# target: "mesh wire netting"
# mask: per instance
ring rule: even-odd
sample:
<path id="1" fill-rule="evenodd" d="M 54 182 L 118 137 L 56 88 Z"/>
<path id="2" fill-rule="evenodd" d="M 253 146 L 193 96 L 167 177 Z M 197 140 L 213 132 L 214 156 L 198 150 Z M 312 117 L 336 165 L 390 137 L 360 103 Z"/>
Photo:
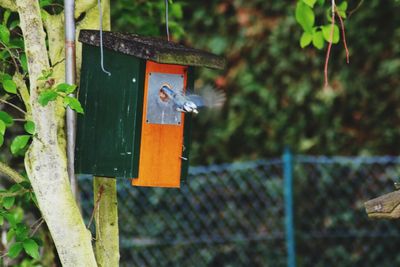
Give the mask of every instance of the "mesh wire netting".
<path id="1" fill-rule="evenodd" d="M 187 182 L 181 190 L 171 189 L 139 188 L 131 187 L 129 181 L 118 180 L 119 216 L 121 266 L 287 266 L 283 180 L 283 165 L 280 159 L 231 164 L 217 165 L 205 167 L 192 167 Z M 371 198 L 393 190 L 393 179 L 400 174 L 400 158 L 383 157 L 375 158 L 350 158 L 336 157 L 332 158 L 297 156 L 294 162 L 293 203 L 296 249 L 296 260 L 299 266 L 395 266 L 400 264 L 400 257 L 396 250 L 400 245 L 400 224 L 396 221 L 374 221 L 367 219 L 362 203 Z M 80 181 L 82 204 L 85 218 L 89 218 L 93 209 L 92 182 L 90 177 L 82 177 Z"/>

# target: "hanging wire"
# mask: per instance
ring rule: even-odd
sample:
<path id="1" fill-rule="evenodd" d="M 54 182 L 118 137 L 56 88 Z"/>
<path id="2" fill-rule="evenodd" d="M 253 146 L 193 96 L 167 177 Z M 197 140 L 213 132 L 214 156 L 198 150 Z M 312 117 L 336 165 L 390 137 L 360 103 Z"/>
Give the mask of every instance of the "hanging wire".
<path id="1" fill-rule="evenodd" d="M 166 25 L 166 29 L 167 37 L 168 41 L 170 41 L 169 26 L 168 6 L 169 3 L 167 2 L 170 0 L 165 0 L 165 13 Z"/>
<path id="2" fill-rule="evenodd" d="M 109 76 L 111 76 L 111 74 L 109 71 L 105 70 L 104 65 L 104 60 L 103 43 L 103 22 L 102 13 L 101 0 L 98 0 L 99 16 L 99 20 L 100 26 L 99 24 L 100 36 L 100 47 L 101 63 L 101 67 L 102 71 L 108 75 Z"/>

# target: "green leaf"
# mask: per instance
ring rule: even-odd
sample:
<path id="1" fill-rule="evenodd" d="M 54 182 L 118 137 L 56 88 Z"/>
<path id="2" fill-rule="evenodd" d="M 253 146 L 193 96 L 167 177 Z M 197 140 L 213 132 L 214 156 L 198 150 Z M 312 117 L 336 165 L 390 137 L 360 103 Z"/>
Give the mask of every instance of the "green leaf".
<path id="1" fill-rule="evenodd" d="M 0 225 L 1 227 L 4 223 L 4 218 L 1 214 L 0 216 Z"/>
<path id="2" fill-rule="evenodd" d="M 14 227 L 16 224 L 17 223 L 13 214 L 7 213 L 3 215 L 10 225 Z M 12 228 L 8 231 L 7 236 L 7 241 L 9 241 L 15 236 L 15 232 L 13 228 Z"/>
<path id="3" fill-rule="evenodd" d="M 8 29 L 5 25 L 0 24 L 0 39 L 3 43 L 8 44 L 10 40 L 10 33 Z"/>
<path id="4" fill-rule="evenodd" d="M 172 5 L 170 8 L 170 13 L 171 17 L 178 18 L 176 19 L 181 19 L 183 17 L 183 13 L 182 6 L 180 5 Z"/>
<path id="5" fill-rule="evenodd" d="M 4 136 L 6 129 L 6 123 L 5 125 L 4 121 L 0 120 L 0 136 Z"/>
<path id="6" fill-rule="evenodd" d="M 312 44 L 313 42 L 314 47 L 316 47 L 318 49 L 322 49 L 324 45 L 324 39 L 322 31 L 317 31 L 313 33 Z"/>
<path id="7" fill-rule="evenodd" d="M 44 245 L 43 240 L 37 237 L 33 237 L 30 239 L 33 239 L 36 243 L 37 244 L 39 245 L 37 246 L 43 246 Z"/>
<path id="8" fill-rule="evenodd" d="M 52 4 L 52 0 L 40 0 L 39 3 L 41 8 L 48 6 Z"/>
<path id="9" fill-rule="evenodd" d="M 37 79 L 39 80 L 48 80 L 53 73 L 53 70 L 51 69 L 47 69 L 49 70 L 44 70 L 42 71 L 42 75 Z"/>
<path id="10" fill-rule="evenodd" d="M 22 189 L 24 188 L 19 184 L 14 184 L 8 191 L 12 193 L 15 193 L 21 190 Z"/>
<path id="11" fill-rule="evenodd" d="M 14 155 L 16 154 L 26 147 L 31 137 L 30 135 L 22 135 L 18 136 L 12 141 L 10 149 L 12 154 Z"/>
<path id="12" fill-rule="evenodd" d="M 25 131 L 29 133 L 30 134 L 34 134 L 35 132 L 35 126 L 34 122 L 30 121 L 27 121 L 24 125 L 24 127 Z"/>
<path id="13" fill-rule="evenodd" d="M 4 80 L 3 83 L 3 87 L 5 91 L 9 93 L 16 94 L 17 92 L 17 87 L 16 83 L 12 80 Z"/>
<path id="14" fill-rule="evenodd" d="M 20 21 L 18 20 L 13 20 L 10 25 L 10 27 L 9 25 L 10 30 L 16 29 L 14 28 L 19 27 Z"/>
<path id="15" fill-rule="evenodd" d="M 28 67 L 26 54 L 24 52 L 22 55 L 21 53 L 20 59 L 21 65 L 24 72 L 27 73 L 28 71 Z"/>
<path id="16" fill-rule="evenodd" d="M 315 15 L 312 9 L 302 1 L 299 1 L 297 4 L 295 14 L 297 22 L 303 27 L 304 31 L 308 32 L 312 32 L 312 29 L 314 25 L 315 19 Z"/>
<path id="17" fill-rule="evenodd" d="M 303 32 L 303 33 L 300 40 L 300 44 L 301 48 L 304 48 L 309 45 L 312 41 L 313 35 L 307 32 Z"/>
<path id="18" fill-rule="evenodd" d="M 4 73 L 0 73 L 0 81 L 1 83 L 6 80 L 12 80 L 12 76 L 8 75 L 10 74 Z"/>
<path id="19" fill-rule="evenodd" d="M 303 0 L 303 2 L 312 8 L 313 8 L 317 0 Z"/>
<path id="20" fill-rule="evenodd" d="M 8 113 L 4 111 L 0 111 L 0 120 L 2 120 L 6 125 L 8 127 L 13 125 L 13 119 Z"/>
<path id="21" fill-rule="evenodd" d="M 38 259 L 39 257 L 39 247 L 37 243 L 32 239 L 26 239 L 23 243 L 23 247 L 26 253 L 30 256 L 35 259 Z"/>
<path id="22" fill-rule="evenodd" d="M 328 42 L 331 42 L 332 29 L 332 25 L 328 24 L 330 25 L 325 25 L 321 27 L 324 39 Z M 333 42 L 334 44 L 338 43 L 340 38 L 339 35 L 339 27 L 336 25 L 334 25 L 333 38 Z"/>
<path id="23" fill-rule="evenodd" d="M 76 90 L 77 86 L 75 85 L 71 85 L 64 83 L 62 83 L 57 85 L 56 90 L 58 92 L 62 92 L 67 94 L 71 94 L 72 93 Z"/>
<path id="24" fill-rule="evenodd" d="M 23 188 L 27 189 L 31 189 L 31 185 L 29 181 L 24 181 L 18 184 L 19 185 Z"/>
<path id="25" fill-rule="evenodd" d="M 17 38 L 18 39 L 14 39 L 10 40 L 9 48 L 20 49 L 24 49 L 24 43 L 23 39 Z"/>
<path id="26" fill-rule="evenodd" d="M 23 248 L 23 244 L 21 242 L 17 242 L 13 244 L 10 248 L 8 252 L 8 256 L 11 258 L 15 258 L 18 257 L 21 252 Z"/>
<path id="27" fill-rule="evenodd" d="M 4 197 L 3 200 L 3 207 L 7 209 L 9 209 L 14 205 L 15 201 L 15 197 L 11 196 L 13 197 Z"/>
<path id="28" fill-rule="evenodd" d="M 19 206 L 15 206 L 17 207 L 12 210 L 12 215 L 14 219 L 14 227 L 16 227 L 15 225 L 23 220 L 24 214 L 24 210 Z"/>
<path id="29" fill-rule="evenodd" d="M 347 18 L 347 15 L 345 11 L 338 10 L 338 12 L 340 16 L 340 17 L 345 18 Z"/>
<path id="30" fill-rule="evenodd" d="M 41 92 L 39 96 L 38 101 L 41 104 L 39 105 L 46 106 L 50 101 L 54 101 L 57 97 L 58 96 L 57 92 L 56 92 L 52 90 L 48 90 Z"/>
<path id="31" fill-rule="evenodd" d="M 1 24 L 6 25 L 7 25 L 9 17 L 10 17 L 11 13 L 11 12 L 10 10 L 6 10 L 4 13 L 3 18 L 3 23 Z"/>
<path id="32" fill-rule="evenodd" d="M 337 6 L 337 9 L 344 12 L 346 11 L 348 7 L 348 3 L 347 1 L 343 1 L 340 5 Z"/>
<path id="33" fill-rule="evenodd" d="M 18 241 L 22 241 L 28 238 L 29 230 L 29 229 L 25 224 L 21 223 L 18 223 L 15 230 L 16 234 L 16 240 Z"/>
<path id="34" fill-rule="evenodd" d="M 74 110 L 78 113 L 84 114 L 84 111 L 78 99 L 77 99 L 73 97 L 66 96 L 64 99 L 64 104 L 65 106 L 69 106 L 72 110 Z"/>
<path id="35" fill-rule="evenodd" d="M 3 145 L 4 141 L 4 135 L 0 135 L 0 147 Z"/>

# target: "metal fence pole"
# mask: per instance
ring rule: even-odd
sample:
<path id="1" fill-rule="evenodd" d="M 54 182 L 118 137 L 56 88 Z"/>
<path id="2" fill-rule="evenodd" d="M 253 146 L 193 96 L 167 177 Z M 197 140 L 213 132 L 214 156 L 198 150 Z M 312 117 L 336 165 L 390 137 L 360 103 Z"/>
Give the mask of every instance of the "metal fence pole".
<path id="1" fill-rule="evenodd" d="M 293 213 L 293 159 L 292 154 L 289 148 L 285 148 L 283 156 L 283 161 L 284 189 L 285 214 L 285 232 L 286 238 L 287 260 L 287 267 L 296 267 L 295 242 L 294 232 Z"/>

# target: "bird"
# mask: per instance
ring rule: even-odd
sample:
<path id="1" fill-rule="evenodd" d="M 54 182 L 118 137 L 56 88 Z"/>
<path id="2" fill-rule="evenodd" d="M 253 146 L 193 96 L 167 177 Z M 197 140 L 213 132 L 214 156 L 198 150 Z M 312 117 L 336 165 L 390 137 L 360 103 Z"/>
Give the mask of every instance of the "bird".
<path id="1" fill-rule="evenodd" d="M 163 85 L 160 90 L 160 94 L 161 93 L 165 99 L 171 99 L 173 103 L 175 110 L 179 112 L 187 113 L 191 113 L 198 114 L 200 109 L 204 108 L 215 109 L 221 109 L 226 99 L 225 93 L 221 91 L 217 91 L 210 86 L 206 86 L 199 91 L 199 94 L 189 93 L 183 93 L 179 91 L 176 92 L 167 85 Z"/>

